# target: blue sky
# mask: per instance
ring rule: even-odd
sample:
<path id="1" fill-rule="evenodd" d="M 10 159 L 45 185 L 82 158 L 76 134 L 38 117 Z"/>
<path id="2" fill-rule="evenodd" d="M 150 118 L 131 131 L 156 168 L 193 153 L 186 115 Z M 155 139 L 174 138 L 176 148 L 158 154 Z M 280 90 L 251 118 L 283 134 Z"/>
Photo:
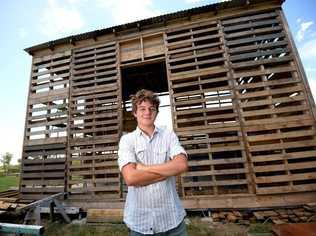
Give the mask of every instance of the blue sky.
<path id="1" fill-rule="evenodd" d="M 27 1 L 9 0 L 0 2 L 0 50 L 1 54 L 0 61 L 0 105 L 1 109 L 0 124 L 0 154 L 7 152 L 13 153 L 15 162 L 21 155 L 27 97 L 30 76 L 31 58 L 23 49 L 31 46 L 71 35 L 108 27 L 115 25 L 190 8 L 218 2 L 210 0 L 89 0 L 33 0 Z M 284 11 L 303 63 L 312 92 L 316 98 L 316 65 L 314 61 L 316 57 L 316 0 L 286 0 L 282 7 Z"/>

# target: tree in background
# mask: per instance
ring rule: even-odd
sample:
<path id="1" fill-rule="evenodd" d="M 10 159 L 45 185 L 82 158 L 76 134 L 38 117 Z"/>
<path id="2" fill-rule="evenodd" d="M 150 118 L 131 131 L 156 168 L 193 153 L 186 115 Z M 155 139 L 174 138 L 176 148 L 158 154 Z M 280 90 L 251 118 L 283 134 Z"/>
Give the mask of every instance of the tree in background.
<path id="1" fill-rule="evenodd" d="M 11 161 L 13 156 L 11 153 L 7 152 L 6 153 L 2 155 L 0 160 L 3 166 L 3 168 L 5 175 L 8 175 L 10 164 Z"/>

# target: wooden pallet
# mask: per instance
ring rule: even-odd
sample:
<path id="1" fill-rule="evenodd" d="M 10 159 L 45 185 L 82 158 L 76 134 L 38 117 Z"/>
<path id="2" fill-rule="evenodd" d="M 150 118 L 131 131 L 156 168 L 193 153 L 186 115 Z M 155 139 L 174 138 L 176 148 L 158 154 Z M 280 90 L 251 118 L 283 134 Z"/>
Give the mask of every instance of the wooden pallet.
<path id="1" fill-rule="evenodd" d="M 75 50 L 73 54 L 72 68 L 72 79 L 70 85 L 70 123 L 69 136 L 68 159 L 68 184 L 67 188 L 70 193 L 70 199 L 92 199 L 119 198 L 121 193 L 120 188 L 120 176 L 117 164 L 117 152 L 119 136 L 120 116 L 119 111 L 119 90 L 116 49 L 115 43 L 109 43 L 91 47 L 87 47 Z"/>

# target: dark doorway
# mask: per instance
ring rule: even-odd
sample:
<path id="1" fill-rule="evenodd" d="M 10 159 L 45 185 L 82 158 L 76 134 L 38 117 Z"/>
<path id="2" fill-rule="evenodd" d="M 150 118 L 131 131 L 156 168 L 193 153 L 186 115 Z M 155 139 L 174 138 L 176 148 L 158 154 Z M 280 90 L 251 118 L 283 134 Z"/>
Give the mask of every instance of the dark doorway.
<path id="1" fill-rule="evenodd" d="M 172 128 L 171 112 L 170 107 L 170 102 L 166 69 L 165 61 L 156 62 L 140 65 L 131 66 L 121 69 L 122 87 L 123 109 L 123 132 L 130 132 L 135 129 L 137 124 L 131 112 L 131 104 L 130 95 L 135 94 L 138 90 L 143 89 L 148 89 L 153 91 L 158 94 L 161 102 L 157 119 L 156 120 L 156 125 L 161 126 L 165 126 L 168 128 Z"/>

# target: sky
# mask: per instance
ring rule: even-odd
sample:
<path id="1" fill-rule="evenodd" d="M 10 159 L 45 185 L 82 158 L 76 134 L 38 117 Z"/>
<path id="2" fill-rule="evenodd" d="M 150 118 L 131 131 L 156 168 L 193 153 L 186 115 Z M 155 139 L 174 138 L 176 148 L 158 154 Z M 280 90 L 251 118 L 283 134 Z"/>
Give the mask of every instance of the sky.
<path id="1" fill-rule="evenodd" d="M 0 155 L 9 152 L 13 154 L 13 164 L 21 157 L 25 121 L 27 97 L 28 92 L 32 58 L 23 50 L 35 45 L 68 36 L 95 30 L 177 11 L 219 2 L 211 0 L 62 0 L 30 0 L 26 1 L 14 0 L 5 0 L 0 2 L 0 109 Z M 314 98 L 316 98 L 316 13 L 316 0 L 286 0 L 282 6 L 302 61 Z"/>

